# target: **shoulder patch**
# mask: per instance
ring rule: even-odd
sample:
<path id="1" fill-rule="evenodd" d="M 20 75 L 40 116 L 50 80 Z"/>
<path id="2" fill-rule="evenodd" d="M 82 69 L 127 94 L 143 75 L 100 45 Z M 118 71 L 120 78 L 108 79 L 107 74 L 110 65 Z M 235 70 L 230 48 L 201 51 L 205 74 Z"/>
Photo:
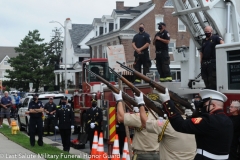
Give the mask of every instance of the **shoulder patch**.
<path id="1" fill-rule="evenodd" d="M 221 37 L 218 38 L 221 40 L 223 40 L 223 38 Z"/>
<path id="2" fill-rule="evenodd" d="M 157 120 L 157 121 L 158 126 L 163 126 L 164 125 L 164 121 L 162 120 Z"/>
<path id="3" fill-rule="evenodd" d="M 171 34 L 167 33 L 167 36 L 170 37 L 170 35 Z"/>
<path id="4" fill-rule="evenodd" d="M 202 120 L 202 118 L 191 118 L 191 121 L 195 124 L 199 124 Z"/>

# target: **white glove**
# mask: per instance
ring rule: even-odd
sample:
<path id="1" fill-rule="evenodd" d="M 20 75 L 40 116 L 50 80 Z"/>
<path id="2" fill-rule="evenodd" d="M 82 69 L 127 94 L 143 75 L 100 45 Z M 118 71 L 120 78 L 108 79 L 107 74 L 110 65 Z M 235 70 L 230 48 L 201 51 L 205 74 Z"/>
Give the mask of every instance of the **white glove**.
<path id="1" fill-rule="evenodd" d="M 194 103 L 191 103 L 192 108 L 195 110 L 195 106 Z"/>
<path id="2" fill-rule="evenodd" d="M 116 101 L 118 101 L 122 100 L 122 91 L 120 90 L 119 94 L 112 92 L 114 96 Z"/>
<path id="3" fill-rule="evenodd" d="M 95 127 L 95 123 L 91 123 L 90 126 L 93 130 Z"/>
<path id="4" fill-rule="evenodd" d="M 139 108 L 137 107 L 133 107 L 133 111 L 136 113 L 140 112 L 139 111 Z"/>
<path id="5" fill-rule="evenodd" d="M 134 94 L 135 101 L 139 104 L 137 105 L 141 104 L 145 104 L 144 100 L 143 99 L 143 93 L 141 92 L 139 97 L 138 97 Z"/>
<path id="6" fill-rule="evenodd" d="M 193 112 L 189 109 L 185 109 L 185 115 L 190 116 L 191 116 Z"/>
<path id="7" fill-rule="evenodd" d="M 163 103 L 170 100 L 170 98 L 168 88 L 165 89 L 165 94 L 159 93 L 158 94 L 160 98 L 160 99 L 162 102 Z"/>
<path id="8" fill-rule="evenodd" d="M 60 128 L 57 126 L 55 126 L 55 129 L 58 130 Z"/>
<path id="9" fill-rule="evenodd" d="M 75 126 L 71 125 L 71 129 L 74 129 L 74 127 Z"/>

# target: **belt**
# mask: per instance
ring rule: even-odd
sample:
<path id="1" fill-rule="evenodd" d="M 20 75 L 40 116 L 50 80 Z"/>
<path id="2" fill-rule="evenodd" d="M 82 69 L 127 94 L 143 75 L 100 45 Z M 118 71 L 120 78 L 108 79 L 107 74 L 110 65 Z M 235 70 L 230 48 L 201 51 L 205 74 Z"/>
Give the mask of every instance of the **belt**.
<path id="1" fill-rule="evenodd" d="M 159 151 L 144 151 L 138 150 L 134 150 L 134 154 L 159 154 Z"/>
<path id="2" fill-rule="evenodd" d="M 201 149 L 197 149 L 197 153 L 204 156 L 208 158 L 220 160 L 227 160 L 229 156 L 228 154 L 226 155 L 217 155 L 213 154 Z"/>

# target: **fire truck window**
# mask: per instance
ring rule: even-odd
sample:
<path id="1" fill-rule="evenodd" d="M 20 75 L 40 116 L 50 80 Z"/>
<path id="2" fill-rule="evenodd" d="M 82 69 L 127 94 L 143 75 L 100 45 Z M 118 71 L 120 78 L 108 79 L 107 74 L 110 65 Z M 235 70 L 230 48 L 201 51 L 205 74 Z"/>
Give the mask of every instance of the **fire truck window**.
<path id="1" fill-rule="evenodd" d="M 240 53 L 239 55 L 240 50 L 235 50 L 231 51 L 227 51 L 228 68 L 228 89 L 233 90 L 239 90 L 240 88 Z"/>

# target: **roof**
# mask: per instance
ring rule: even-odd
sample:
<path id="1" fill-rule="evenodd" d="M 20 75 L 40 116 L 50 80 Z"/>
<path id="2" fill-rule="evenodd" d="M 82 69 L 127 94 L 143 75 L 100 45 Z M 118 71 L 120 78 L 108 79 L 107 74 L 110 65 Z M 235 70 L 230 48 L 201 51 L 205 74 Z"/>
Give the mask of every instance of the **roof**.
<path id="1" fill-rule="evenodd" d="M 77 45 L 92 31 L 93 27 L 91 24 L 72 24 L 72 29 L 70 30 L 69 31 L 73 46 L 74 50 L 74 53 L 80 54 L 82 53 L 81 51 L 87 52 L 85 50 L 80 48 L 81 47 Z"/>
<path id="2" fill-rule="evenodd" d="M 17 48 L 15 47 L 0 47 L 0 62 L 7 56 L 10 58 L 15 57 L 19 54 L 17 53 L 16 53 L 14 48 Z"/>

